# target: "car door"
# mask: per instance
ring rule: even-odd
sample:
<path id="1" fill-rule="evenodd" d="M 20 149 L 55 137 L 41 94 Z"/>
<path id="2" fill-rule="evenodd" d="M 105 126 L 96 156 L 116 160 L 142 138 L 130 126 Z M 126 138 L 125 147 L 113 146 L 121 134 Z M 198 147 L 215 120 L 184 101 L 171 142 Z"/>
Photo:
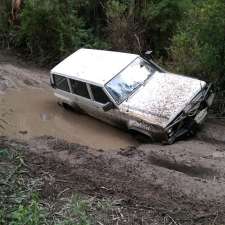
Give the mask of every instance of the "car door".
<path id="1" fill-rule="evenodd" d="M 86 113 L 96 118 L 115 125 L 120 121 L 120 117 L 118 113 L 118 109 L 113 109 L 107 112 L 104 112 L 103 108 L 104 104 L 110 101 L 109 97 L 107 96 L 101 87 L 96 86 L 87 84 L 86 82 L 80 81 L 74 79 L 70 79 L 69 81 L 71 88 L 72 94 L 76 100 L 76 103 L 79 107 L 82 110 Z"/>
<path id="2" fill-rule="evenodd" d="M 90 94 L 93 100 L 91 107 L 92 109 L 90 110 L 93 116 L 108 123 L 115 125 L 121 125 L 121 118 L 119 110 L 116 106 L 112 109 L 106 112 L 103 110 L 103 106 L 107 103 L 111 101 L 109 97 L 107 95 L 102 87 L 96 85 L 90 84 L 88 86 Z"/>
<path id="3" fill-rule="evenodd" d="M 70 91 L 68 80 L 66 77 L 59 75 L 53 74 L 52 77 L 52 82 L 54 85 L 55 90 L 55 94 L 59 99 L 60 97 L 61 101 L 65 102 L 69 104 L 71 104 Z"/>
<path id="4" fill-rule="evenodd" d="M 91 105 L 92 101 L 91 97 L 88 90 L 87 85 L 85 82 L 73 79 L 69 79 L 69 83 L 71 88 L 71 97 L 79 108 L 86 113 L 90 114 L 89 113 L 89 105 Z"/>

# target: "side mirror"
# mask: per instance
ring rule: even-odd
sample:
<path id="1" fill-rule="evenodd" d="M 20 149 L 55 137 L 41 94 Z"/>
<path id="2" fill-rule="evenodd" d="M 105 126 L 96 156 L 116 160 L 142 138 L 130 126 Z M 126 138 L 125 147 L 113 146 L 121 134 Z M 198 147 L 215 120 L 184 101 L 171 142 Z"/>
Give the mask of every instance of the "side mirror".
<path id="1" fill-rule="evenodd" d="M 105 112 L 110 110 L 116 107 L 114 105 L 111 101 L 109 102 L 107 102 L 103 107 L 103 109 Z"/>
<path id="2" fill-rule="evenodd" d="M 153 51 L 151 50 L 149 50 L 145 52 L 145 55 L 150 56 L 151 55 Z"/>
<path id="3" fill-rule="evenodd" d="M 144 53 L 144 58 L 147 58 L 145 59 L 150 60 L 152 57 L 152 52 L 154 51 L 151 50 L 149 50 Z"/>

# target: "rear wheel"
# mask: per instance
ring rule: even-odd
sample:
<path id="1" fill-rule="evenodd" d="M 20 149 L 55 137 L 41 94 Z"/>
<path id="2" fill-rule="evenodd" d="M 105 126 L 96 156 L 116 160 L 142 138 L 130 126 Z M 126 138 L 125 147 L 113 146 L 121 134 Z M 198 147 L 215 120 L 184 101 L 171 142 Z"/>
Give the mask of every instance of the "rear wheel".
<path id="1" fill-rule="evenodd" d="M 68 104 L 68 103 L 63 102 L 61 105 L 62 107 L 63 105 L 63 108 L 67 111 L 69 111 L 79 113 L 83 113 L 82 109 L 77 105 L 75 103 L 73 106 Z"/>
<path id="2" fill-rule="evenodd" d="M 69 111 L 73 111 L 73 107 L 68 104 L 63 102 L 62 105 L 64 109 Z"/>

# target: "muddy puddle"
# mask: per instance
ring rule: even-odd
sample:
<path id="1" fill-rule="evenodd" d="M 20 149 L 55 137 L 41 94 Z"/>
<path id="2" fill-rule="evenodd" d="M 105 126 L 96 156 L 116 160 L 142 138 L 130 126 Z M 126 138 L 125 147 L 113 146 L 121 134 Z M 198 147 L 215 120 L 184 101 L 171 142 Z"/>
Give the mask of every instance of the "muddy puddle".
<path id="1" fill-rule="evenodd" d="M 72 142 L 77 143 L 95 148 L 112 150 L 113 149 L 123 148 L 129 146 L 136 146 L 137 144 L 130 134 L 108 125 L 88 116 L 67 111 L 58 105 L 56 99 L 50 89 L 49 90 L 38 88 L 24 88 L 26 89 L 15 90 L 11 90 L 0 96 L 0 134 L 14 138 L 25 140 L 35 137 L 45 135 L 53 136 L 62 139 Z"/>

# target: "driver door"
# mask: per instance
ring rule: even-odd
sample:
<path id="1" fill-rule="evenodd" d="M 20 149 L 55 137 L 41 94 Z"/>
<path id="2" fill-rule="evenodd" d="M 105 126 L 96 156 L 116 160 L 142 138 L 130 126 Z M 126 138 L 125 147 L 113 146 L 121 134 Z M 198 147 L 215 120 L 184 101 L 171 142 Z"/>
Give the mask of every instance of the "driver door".
<path id="1" fill-rule="evenodd" d="M 121 124 L 121 118 L 120 113 L 117 107 L 114 108 L 106 112 L 103 110 L 103 106 L 110 101 L 111 101 L 109 97 L 107 95 L 102 87 L 90 84 L 88 86 L 89 92 L 93 101 L 92 100 L 92 105 L 90 105 L 91 109 L 89 110 L 91 115 L 99 119 L 111 124 L 116 125 Z"/>

